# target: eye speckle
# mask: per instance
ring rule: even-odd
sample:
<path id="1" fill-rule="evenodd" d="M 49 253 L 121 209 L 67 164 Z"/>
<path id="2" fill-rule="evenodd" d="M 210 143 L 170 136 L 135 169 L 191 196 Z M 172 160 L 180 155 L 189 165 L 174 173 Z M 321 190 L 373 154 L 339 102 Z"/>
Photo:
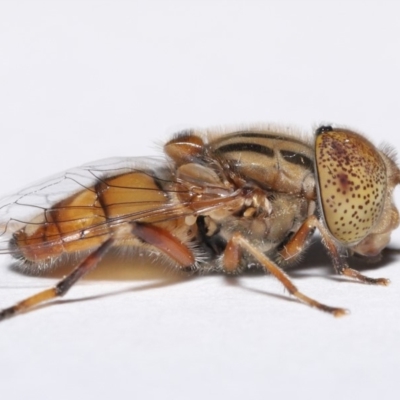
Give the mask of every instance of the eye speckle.
<path id="1" fill-rule="evenodd" d="M 316 161 L 321 205 L 327 227 L 335 238 L 344 244 L 348 244 L 357 242 L 364 238 L 375 225 L 382 212 L 386 187 L 386 170 L 385 165 L 377 149 L 367 140 L 361 136 L 351 131 L 339 129 L 325 132 L 316 137 Z M 352 225 L 353 230 L 339 230 L 337 221 L 343 227 Z M 363 219 L 361 216 L 356 209 L 362 213 Z M 334 192 L 336 198 L 331 198 Z M 347 212 L 353 210 L 352 214 Z M 331 201 L 327 202 L 328 197 Z"/>

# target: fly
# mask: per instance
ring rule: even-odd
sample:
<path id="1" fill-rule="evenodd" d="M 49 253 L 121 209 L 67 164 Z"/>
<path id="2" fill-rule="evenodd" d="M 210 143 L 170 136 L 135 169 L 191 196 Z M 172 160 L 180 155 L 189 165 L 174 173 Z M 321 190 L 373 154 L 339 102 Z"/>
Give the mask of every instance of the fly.
<path id="1" fill-rule="evenodd" d="M 368 284 L 389 285 L 389 280 L 382 278 L 370 278 L 349 267 L 347 261 L 349 255 L 357 254 L 367 257 L 377 257 L 389 242 L 391 233 L 399 224 L 399 214 L 392 197 L 394 188 L 400 181 L 400 171 L 389 152 L 378 149 L 362 135 L 346 129 L 322 126 L 315 131 L 314 140 L 272 129 L 253 129 L 230 132 L 220 136 L 192 131 L 179 132 L 164 147 L 165 159 L 123 158 L 111 159 L 74 169 L 4 199 L 0 204 L 0 253 L 13 255 L 22 268 L 30 272 L 38 272 L 55 267 L 70 254 L 79 260 L 68 275 L 53 287 L 36 294 L 0 311 L 0 320 L 28 310 L 40 304 L 64 295 L 82 277 L 95 268 L 106 252 L 113 247 L 133 247 L 155 254 L 177 268 L 186 271 L 237 274 L 254 265 L 277 278 L 293 297 L 310 306 L 337 316 L 346 315 L 347 309 L 328 306 L 302 293 L 291 281 L 284 268 L 294 263 L 306 249 L 315 230 L 319 232 L 337 273 Z"/>

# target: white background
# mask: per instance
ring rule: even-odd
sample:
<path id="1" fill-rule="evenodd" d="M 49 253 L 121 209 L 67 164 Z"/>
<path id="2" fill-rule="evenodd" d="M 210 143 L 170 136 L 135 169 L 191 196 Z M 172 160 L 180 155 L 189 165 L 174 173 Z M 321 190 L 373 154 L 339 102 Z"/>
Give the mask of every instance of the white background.
<path id="1" fill-rule="evenodd" d="M 0 188 L 4 194 L 60 170 L 100 158 L 119 155 L 136 156 L 158 153 L 160 144 L 176 129 L 265 122 L 289 124 L 311 133 L 318 124 L 327 122 L 352 127 L 363 132 L 376 143 L 388 142 L 400 150 L 399 94 L 400 90 L 400 10 L 396 1 L 142 1 L 48 1 L 4 1 L 0 1 Z M 0 324 L 0 396 L 4 399 L 149 399 L 295 398 L 319 399 L 397 397 L 400 390 L 400 258 L 392 251 L 376 266 L 363 266 L 363 273 L 391 278 L 393 284 L 387 288 L 366 286 L 337 279 L 323 250 L 317 245 L 311 248 L 300 268 L 289 272 L 302 291 L 330 305 L 348 307 L 353 314 L 339 320 L 293 301 L 272 277 L 253 275 L 231 280 L 217 275 L 187 279 L 159 267 L 106 259 L 97 271 L 72 289 L 64 300 Z M 0 257 L 0 306 L 6 306 L 56 282 L 54 277 L 26 277 L 9 270 L 10 258 Z M 400 235 L 394 235 L 391 248 L 400 248 Z"/>

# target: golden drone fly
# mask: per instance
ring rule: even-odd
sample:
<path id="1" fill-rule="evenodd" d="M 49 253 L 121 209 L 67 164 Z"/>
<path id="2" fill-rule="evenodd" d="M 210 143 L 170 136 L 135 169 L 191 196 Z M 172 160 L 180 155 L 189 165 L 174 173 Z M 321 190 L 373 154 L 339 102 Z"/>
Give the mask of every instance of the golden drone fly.
<path id="1" fill-rule="evenodd" d="M 391 233 L 399 224 L 399 214 L 392 200 L 393 189 L 400 181 L 400 172 L 389 151 L 379 150 L 362 135 L 346 129 L 321 126 L 316 132 L 314 141 L 277 129 L 251 129 L 232 131 L 223 135 L 186 131 L 179 133 L 163 147 L 167 156 L 163 161 L 146 158 L 115 158 L 73 169 L 43 183 L 19 192 L 0 203 L 0 252 L 13 255 L 26 270 L 34 272 L 58 266 L 60 260 L 71 255 L 78 261 L 70 273 L 52 288 L 45 290 L 0 311 L 1 320 L 65 294 L 84 275 L 95 268 L 105 253 L 112 247 L 135 247 L 152 253 L 183 270 L 203 272 L 211 271 L 235 274 L 255 266 L 276 277 L 293 297 L 308 305 L 337 316 L 347 314 L 346 309 L 328 306 L 302 293 L 282 269 L 294 263 L 306 248 L 315 229 L 319 232 L 337 273 L 368 284 L 388 285 L 388 279 L 367 277 L 347 265 L 347 256 L 355 254 L 375 258 L 389 242 Z"/>

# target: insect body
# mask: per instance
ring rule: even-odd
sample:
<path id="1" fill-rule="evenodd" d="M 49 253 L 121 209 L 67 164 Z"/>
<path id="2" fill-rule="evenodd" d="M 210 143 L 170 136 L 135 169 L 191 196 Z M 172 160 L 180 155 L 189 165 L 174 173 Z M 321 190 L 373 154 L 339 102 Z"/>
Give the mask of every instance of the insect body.
<path id="1" fill-rule="evenodd" d="M 30 272 L 57 266 L 60 259 L 72 254 L 79 260 L 72 272 L 54 287 L 32 296 L 0 312 L 0 320 L 65 294 L 74 283 L 95 267 L 109 248 L 117 246 L 135 247 L 155 253 L 179 269 L 201 272 L 216 271 L 233 275 L 254 265 L 275 276 L 293 296 L 302 302 L 337 316 L 345 314 L 345 309 L 327 306 L 301 293 L 281 268 L 294 263 L 306 247 L 315 229 L 319 230 L 337 273 L 371 284 L 387 285 L 389 281 L 383 278 L 372 279 L 347 266 L 346 255 L 357 254 L 368 257 L 376 257 L 389 242 L 391 231 L 399 225 L 399 214 L 392 201 L 393 188 L 400 182 L 400 172 L 390 155 L 377 149 L 364 137 L 352 131 L 324 126 L 316 130 L 315 143 L 277 130 L 253 129 L 233 132 L 219 136 L 188 131 L 178 134 L 163 147 L 168 158 L 163 161 L 133 158 L 113 159 L 75 169 L 4 200 L 0 205 L 1 217 L 1 239 L 8 243 L 1 252 L 11 254 Z"/>

